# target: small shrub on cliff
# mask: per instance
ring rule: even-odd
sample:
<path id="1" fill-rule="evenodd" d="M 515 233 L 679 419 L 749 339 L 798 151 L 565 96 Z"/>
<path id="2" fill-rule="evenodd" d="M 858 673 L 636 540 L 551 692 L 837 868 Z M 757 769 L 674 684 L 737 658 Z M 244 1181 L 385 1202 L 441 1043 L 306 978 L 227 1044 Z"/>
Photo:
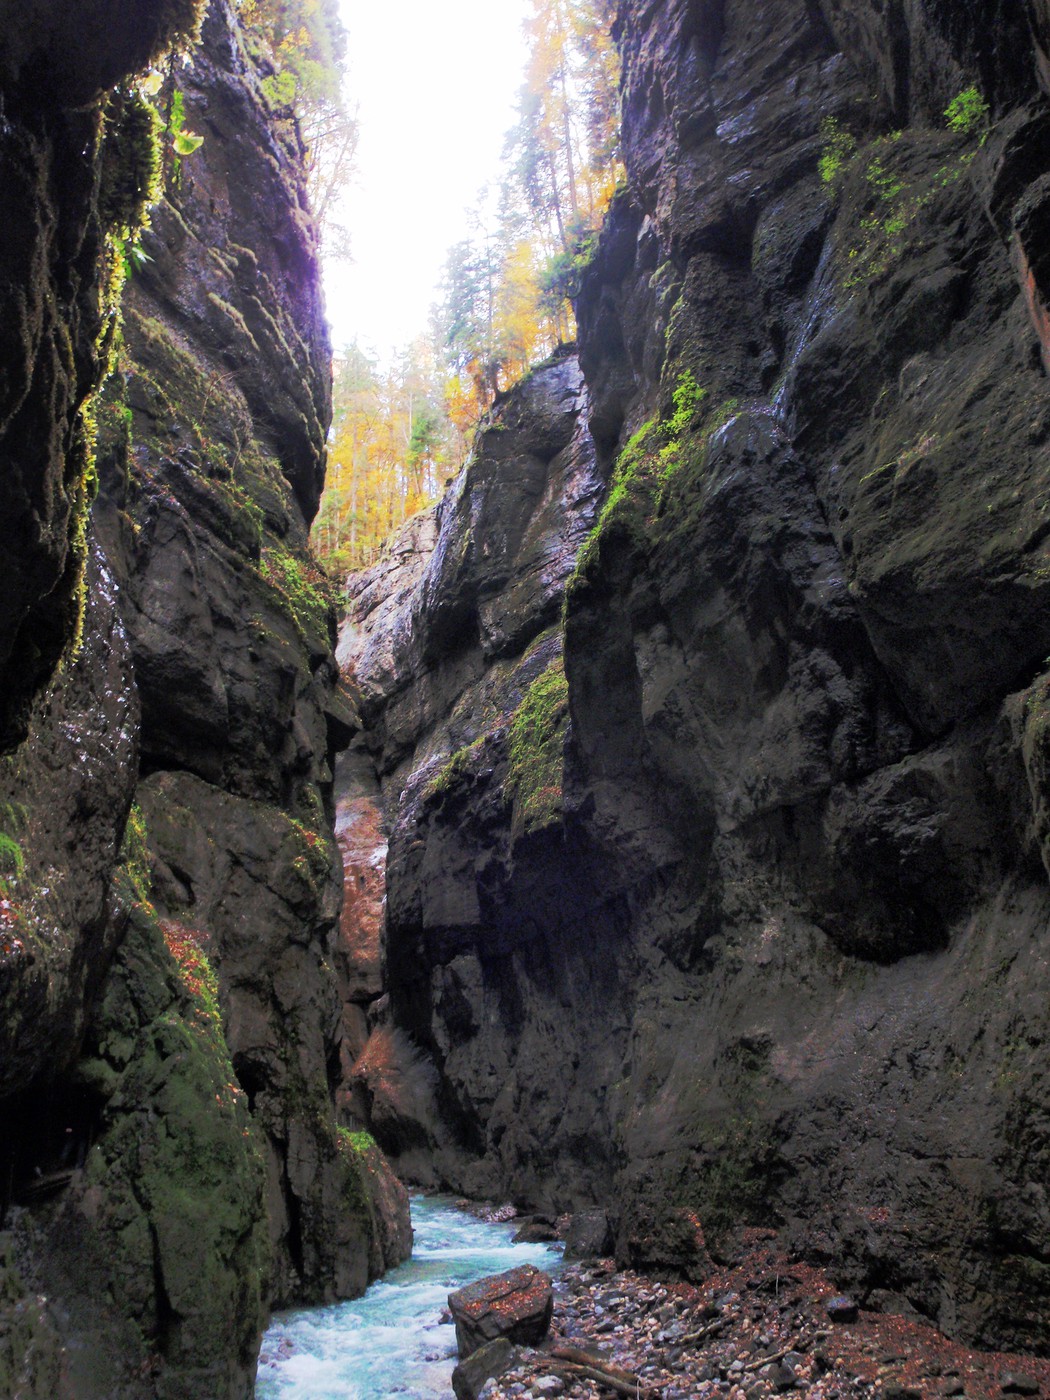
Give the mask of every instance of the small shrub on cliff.
<path id="1" fill-rule="evenodd" d="M 26 822 L 26 810 L 21 804 L 9 802 L 0 803 L 0 888 L 3 888 L 3 878 L 19 878 L 24 874 L 25 860 L 20 841 L 24 834 Z"/>
<path id="2" fill-rule="evenodd" d="M 857 150 L 856 138 L 850 133 L 842 128 L 837 119 L 829 116 L 822 121 L 820 131 L 822 143 L 822 149 L 818 164 L 818 168 L 821 179 L 826 185 L 833 186 L 837 184 L 845 173 Z"/>
<path id="3" fill-rule="evenodd" d="M 980 134 L 982 144 L 987 139 L 990 110 L 989 106 L 976 86 L 972 86 L 958 93 L 949 104 L 944 113 L 949 129 L 958 134 L 965 135 L 973 135 Z"/>

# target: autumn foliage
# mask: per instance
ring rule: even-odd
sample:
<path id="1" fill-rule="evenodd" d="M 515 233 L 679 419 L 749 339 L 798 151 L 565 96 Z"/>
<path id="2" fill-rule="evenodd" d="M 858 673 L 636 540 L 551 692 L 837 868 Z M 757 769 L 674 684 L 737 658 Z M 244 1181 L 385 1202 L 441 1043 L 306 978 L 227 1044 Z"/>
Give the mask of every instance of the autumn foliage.
<path id="1" fill-rule="evenodd" d="M 394 367 L 382 369 L 354 345 L 335 358 L 335 420 L 329 452 L 328 483 L 312 538 L 316 550 L 334 577 L 371 564 L 389 533 L 435 497 L 463 459 L 473 431 L 498 394 L 576 333 L 572 305 L 582 269 L 593 253 L 600 224 L 621 173 L 618 152 L 618 59 L 611 35 L 611 0 L 531 0 L 532 12 L 526 24 L 529 59 L 518 103 L 518 120 L 506 138 L 504 174 L 498 189 L 482 195 L 472 217 L 477 232 L 449 250 L 440 301 L 432 310 L 430 340 L 414 344 Z"/>

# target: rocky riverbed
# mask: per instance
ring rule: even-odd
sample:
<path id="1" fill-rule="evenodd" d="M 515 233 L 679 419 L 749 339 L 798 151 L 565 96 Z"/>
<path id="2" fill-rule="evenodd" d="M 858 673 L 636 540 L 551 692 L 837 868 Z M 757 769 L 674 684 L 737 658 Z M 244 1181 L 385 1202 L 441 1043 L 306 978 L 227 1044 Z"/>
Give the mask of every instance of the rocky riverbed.
<path id="1" fill-rule="evenodd" d="M 622 1386 L 621 1395 L 660 1396 L 664 1400 L 759 1400 L 779 1394 L 806 1394 L 814 1400 L 850 1400 L 854 1397 L 879 1397 L 883 1400 L 931 1400 L 939 1396 L 983 1400 L 1009 1395 L 1050 1396 L 1050 1361 L 971 1349 L 952 1342 L 919 1318 L 869 1310 L 840 1294 L 824 1271 L 785 1257 L 772 1231 L 749 1231 L 739 1263 L 714 1271 L 703 1283 L 661 1282 L 603 1260 L 570 1264 L 556 1282 L 554 1321 L 547 1351 L 522 1351 L 515 1367 L 482 1389 L 484 1400 L 509 1400 L 528 1395 L 594 1397 L 615 1393 L 552 1355 L 571 1347 L 603 1357 L 603 1364 L 635 1377 L 638 1384 Z"/>

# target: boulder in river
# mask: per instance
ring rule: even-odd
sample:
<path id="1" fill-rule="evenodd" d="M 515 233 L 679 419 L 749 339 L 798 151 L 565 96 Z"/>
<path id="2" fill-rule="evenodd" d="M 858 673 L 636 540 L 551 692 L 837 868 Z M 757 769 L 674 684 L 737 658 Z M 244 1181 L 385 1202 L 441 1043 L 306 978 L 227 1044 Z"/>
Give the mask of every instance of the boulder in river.
<path id="1" fill-rule="evenodd" d="M 455 1368 L 452 1375 L 452 1388 L 458 1400 L 478 1400 L 483 1388 L 488 1380 L 498 1378 L 517 1363 L 520 1353 L 506 1337 L 500 1337 L 483 1345 L 462 1360 Z"/>
<path id="2" fill-rule="evenodd" d="M 450 1294 L 448 1300 L 455 1324 L 459 1356 L 465 1359 L 489 1342 L 501 1337 L 518 1344 L 534 1346 L 543 1340 L 549 1329 L 553 1313 L 553 1296 L 550 1276 L 530 1265 L 524 1265 L 497 1275 L 490 1276 Z"/>

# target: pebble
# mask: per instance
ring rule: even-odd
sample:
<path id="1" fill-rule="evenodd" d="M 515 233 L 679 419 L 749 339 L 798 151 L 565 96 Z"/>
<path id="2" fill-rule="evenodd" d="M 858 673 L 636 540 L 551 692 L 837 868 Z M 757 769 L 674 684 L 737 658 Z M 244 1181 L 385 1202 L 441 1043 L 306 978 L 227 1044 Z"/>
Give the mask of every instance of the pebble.
<path id="1" fill-rule="evenodd" d="M 1014 1394 L 1026 1396 L 1040 1396 L 1041 1388 L 1038 1382 L 1031 1378 L 1018 1373 L 1007 1371 L 1000 1377 L 1000 1390 L 1005 1394 Z"/>
<path id="2" fill-rule="evenodd" d="M 849 1323 L 855 1321 L 859 1311 L 857 1303 L 851 1298 L 845 1295 L 837 1295 L 825 1301 L 825 1311 L 831 1320 L 838 1323 Z"/>

